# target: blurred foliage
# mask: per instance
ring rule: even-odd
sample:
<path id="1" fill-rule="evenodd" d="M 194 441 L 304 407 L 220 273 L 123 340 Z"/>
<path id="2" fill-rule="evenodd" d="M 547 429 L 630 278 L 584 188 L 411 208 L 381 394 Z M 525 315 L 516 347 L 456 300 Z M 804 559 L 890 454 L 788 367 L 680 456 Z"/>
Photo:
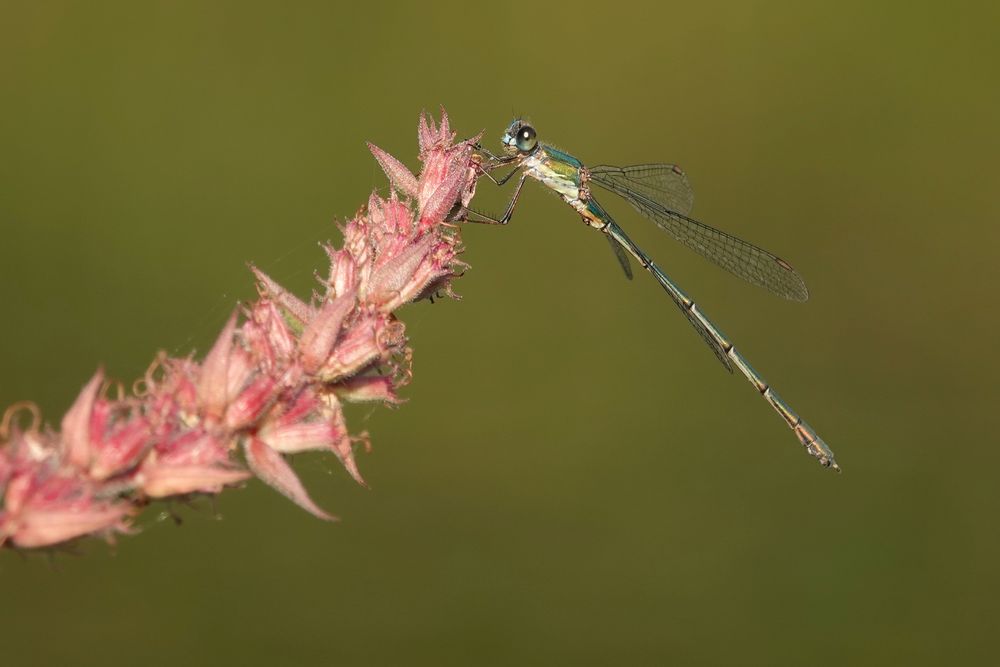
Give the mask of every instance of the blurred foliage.
<path id="1" fill-rule="evenodd" d="M 543 138 L 592 163 L 678 162 L 688 171 L 697 192 L 695 215 L 787 257 L 806 277 L 813 299 L 794 305 L 743 284 L 679 247 L 610 196 L 604 203 L 834 448 L 845 473 L 821 470 L 743 380 L 729 378 L 647 275 L 625 282 L 603 240 L 539 187 L 528 187 L 511 226 L 467 228 L 469 274 L 456 285 L 464 300 L 416 304 L 403 310 L 415 350 L 415 377 L 402 410 L 355 410 L 351 427 L 373 432 L 375 451 L 360 461 L 373 490 L 359 489 L 330 461 L 304 456 L 296 460 L 316 501 L 345 519 L 330 527 L 257 484 L 178 512 L 183 526 L 146 514 L 142 534 L 111 548 L 86 542 L 82 557 L 27 558 L 0 552 L 0 645 L 9 664 L 566 664 L 984 664 L 990 660 L 998 588 L 995 472 L 1000 456 L 988 419 L 998 404 L 995 357 L 998 226 L 998 11 L 981 4 L 763 2 L 575 5 L 320 3 L 64 2 L 4 2 L 0 29 L 0 300 L 0 405 L 31 397 L 55 420 L 99 363 L 121 379 L 139 376 L 160 346 L 178 354 L 205 349 L 238 299 L 253 294 L 247 260 L 305 295 L 324 259 L 317 245 L 386 181 L 363 144 L 370 139 L 414 166 L 416 114 L 445 105 L 459 131 L 494 144 L 513 113 L 529 114 Z M 499 210 L 506 196 L 483 185 L 479 205 Z"/>

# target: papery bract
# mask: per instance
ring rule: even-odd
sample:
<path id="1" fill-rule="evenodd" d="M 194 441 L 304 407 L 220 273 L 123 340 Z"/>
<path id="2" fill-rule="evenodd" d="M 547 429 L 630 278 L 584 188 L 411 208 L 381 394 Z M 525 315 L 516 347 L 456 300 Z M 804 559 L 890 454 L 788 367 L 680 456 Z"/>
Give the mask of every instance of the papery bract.
<path id="1" fill-rule="evenodd" d="M 249 438 L 245 447 L 247 462 L 255 474 L 273 488 L 277 490 L 298 505 L 315 516 L 322 519 L 332 521 L 337 519 L 319 508 L 311 499 L 295 473 L 281 455 L 269 447 L 262 441 L 256 438 Z"/>
<path id="2" fill-rule="evenodd" d="M 94 405 L 98 392 L 103 381 L 103 370 L 98 370 L 88 383 L 81 391 L 73 405 L 63 418 L 62 423 L 63 445 L 67 464 L 84 470 L 89 466 L 91 454 L 91 421 Z"/>
<path id="3" fill-rule="evenodd" d="M 322 306 L 314 319 L 306 325 L 300 340 L 303 367 L 306 372 L 311 373 L 317 372 L 329 357 L 341 332 L 341 328 L 345 318 L 355 305 L 355 295 L 351 293 L 346 293 L 327 302 Z"/>
<path id="4" fill-rule="evenodd" d="M 416 197 L 418 190 L 418 180 L 400 161 L 380 148 L 369 142 L 368 147 L 388 177 L 392 185 L 401 192 L 411 197 Z"/>
<path id="5" fill-rule="evenodd" d="M 147 496 L 157 498 L 198 493 L 218 494 L 224 487 L 242 482 L 252 475 L 248 471 L 238 468 L 231 462 L 229 450 L 213 437 L 197 430 L 191 430 L 157 447 L 146 459 L 139 473 L 138 482 L 141 489 Z"/>

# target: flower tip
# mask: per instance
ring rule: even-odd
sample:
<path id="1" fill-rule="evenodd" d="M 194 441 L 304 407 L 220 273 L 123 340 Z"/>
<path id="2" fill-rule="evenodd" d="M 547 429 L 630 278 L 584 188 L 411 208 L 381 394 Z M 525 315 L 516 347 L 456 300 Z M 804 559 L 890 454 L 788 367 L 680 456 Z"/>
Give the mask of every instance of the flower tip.
<path id="1" fill-rule="evenodd" d="M 366 431 L 355 438 L 349 436 L 345 436 L 335 445 L 334 450 L 346 470 L 355 482 L 367 489 L 371 489 L 361 474 L 354 456 L 353 447 L 356 441 L 364 445 L 366 451 L 370 451 L 371 447 L 370 440 Z"/>
<path id="2" fill-rule="evenodd" d="M 84 469 L 89 465 L 92 453 L 91 448 L 90 429 L 94 406 L 101 386 L 104 380 L 104 372 L 101 366 L 83 388 L 71 407 L 64 416 L 61 425 L 65 456 L 68 463 L 75 468 Z"/>
<path id="3" fill-rule="evenodd" d="M 439 105 L 440 117 L 440 136 L 443 138 L 448 137 L 447 141 L 450 141 L 450 135 L 451 135 L 448 115 L 443 105 Z"/>
<path id="4" fill-rule="evenodd" d="M 369 149 L 389 179 L 392 186 L 408 196 L 415 197 L 418 191 L 418 180 L 407 167 L 394 157 L 369 141 L 367 144 Z"/>
<path id="5" fill-rule="evenodd" d="M 329 521 L 338 521 L 337 517 L 324 511 L 311 499 L 298 477 L 282 456 L 256 437 L 250 437 L 244 447 L 247 462 L 251 470 L 264 482 L 306 511 L 318 518 Z"/>
<path id="6" fill-rule="evenodd" d="M 220 418 L 229 399 L 228 388 L 229 365 L 238 312 L 234 309 L 213 346 L 206 356 L 202 365 L 201 374 L 198 385 L 198 393 L 200 401 L 208 414 Z"/>

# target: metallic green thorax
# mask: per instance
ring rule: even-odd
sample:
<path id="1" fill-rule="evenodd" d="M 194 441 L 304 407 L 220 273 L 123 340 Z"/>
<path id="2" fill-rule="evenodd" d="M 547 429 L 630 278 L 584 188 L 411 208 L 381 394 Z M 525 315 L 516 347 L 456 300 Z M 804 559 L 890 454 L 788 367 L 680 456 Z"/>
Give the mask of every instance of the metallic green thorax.
<path id="1" fill-rule="evenodd" d="M 609 219 L 601 207 L 590 197 L 583 171 L 583 164 L 575 157 L 545 144 L 539 144 L 538 148 L 521 163 L 526 174 L 557 193 L 571 206 L 576 209 L 591 227 L 602 228 Z"/>
<path id="2" fill-rule="evenodd" d="M 540 150 L 544 151 L 551 160 L 560 162 L 564 164 L 572 167 L 578 170 L 583 167 L 582 163 L 576 158 L 551 146 L 540 144 Z"/>
<path id="3" fill-rule="evenodd" d="M 578 198 L 581 181 L 581 173 L 582 163 L 569 155 L 545 145 L 539 145 L 536 151 L 526 158 L 522 164 L 528 175 L 538 180 L 561 195 Z"/>

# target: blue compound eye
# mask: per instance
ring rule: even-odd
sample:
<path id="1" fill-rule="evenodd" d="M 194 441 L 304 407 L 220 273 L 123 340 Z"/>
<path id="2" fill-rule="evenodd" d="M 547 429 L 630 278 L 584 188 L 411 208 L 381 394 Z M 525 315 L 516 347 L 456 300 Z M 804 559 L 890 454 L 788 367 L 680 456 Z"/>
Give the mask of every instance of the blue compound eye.
<path id="1" fill-rule="evenodd" d="M 515 140 L 517 148 L 520 152 L 527 153 L 534 149 L 537 144 L 537 138 L 535 130 L 530 126 L 524 124 L 517 132 L 516 138 Z"/>

